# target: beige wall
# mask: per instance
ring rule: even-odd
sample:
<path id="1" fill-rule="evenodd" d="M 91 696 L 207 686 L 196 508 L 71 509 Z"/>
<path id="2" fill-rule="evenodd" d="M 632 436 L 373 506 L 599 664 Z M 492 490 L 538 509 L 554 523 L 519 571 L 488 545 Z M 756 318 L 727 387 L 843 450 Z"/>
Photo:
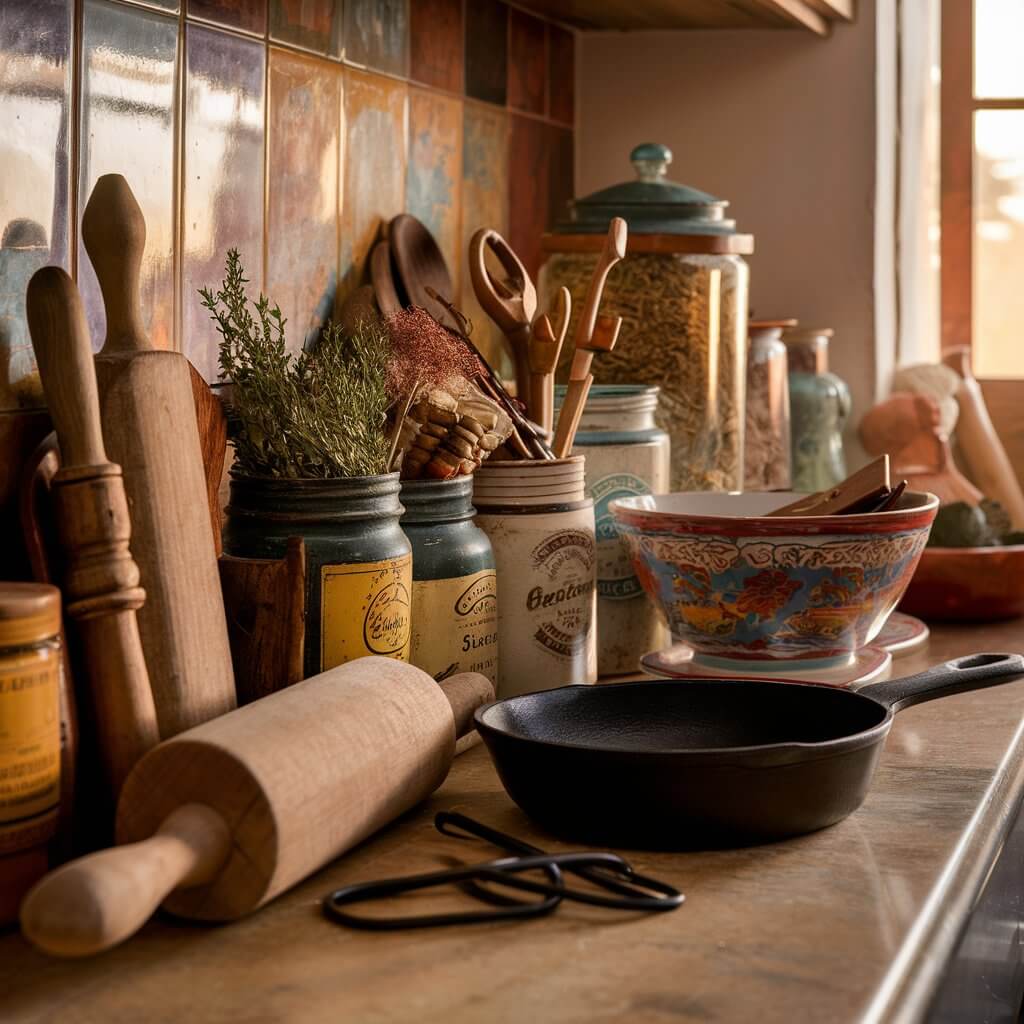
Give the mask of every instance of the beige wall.
<path id="1" fill-rule="evenodd" d="M 578 195 L 633 176 L 627 153 L 639 141 L 665 142 L 675 154 L 669 177 L 728 199 L 740 230 L 755 234 L 756 250 L 751 258 L 752 308 L 759 318 L 798 317 L 805 326 L 834 326 L 832 368 L 850 383 L 855 399 L 854 421 L 873 401 L 876 374 L 885 370 L 875 360 L 875 200 L 876 144 L 874 0 L 861 0 L 855 24 L 838 26 L 827 41 L 799 31 L 738 31 L 586 33 L 581 36 L 577 149 Z"/>

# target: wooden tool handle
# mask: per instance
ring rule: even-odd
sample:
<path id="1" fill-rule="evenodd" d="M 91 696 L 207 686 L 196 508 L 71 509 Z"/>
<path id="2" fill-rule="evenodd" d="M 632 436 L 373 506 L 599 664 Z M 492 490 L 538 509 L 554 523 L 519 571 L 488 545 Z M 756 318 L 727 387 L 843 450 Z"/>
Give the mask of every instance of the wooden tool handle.
<path id="1" fill-rule="evenodd" d="M 955 435 L 969 472 L 985 496 L 1002 504 L 1008 514 L 1015 529 L 1024 529 L 1024 494 L 1005 449 L 990 418 L 981 389 L 971 370 L 968 348 L 962 348 L 949 352 L 943 361 L 961 376 L 961 384 L 957 396 L 960 412 Z"/>
<path id="2" fill-rule="evenodd" d="M 53 480 L 56 531 L 67 562 L 64 583 L 67 615 L 79 622 L 93 705 L 92 711 L 113 801 L 135 761 L 158 741 L 156 715 L 134 613 L 144 603 L 145 593 L 139 586 L 139 571 L 129 552 L 129 513 L 119 466 L 107 462 L 102 440 L 95 374 L 80 297 L 74 283 L 60 267 L 44 267 L 31 278 L 27 295 L 27 315 L 40 373 L 60 440 L 63 466 Z"/>
<path id="3" fill-rule="evenodd" d="M 494 699 L 494 687 L 487 678 L 477 673 L 467 672 L 452 676 L 442 681 L 439 685 L 451 704 L 455 728 L 456 739 L 461 738 L 474 729 L 474 712 L 484 704 Z"/>
<path id="4" fill-rule="evenodd" d="M 140 272 L 146 237 L 146 226 L 142 212 L 125 178 L 118 174 L 108 174 L 100 177 L 94 187 L 84 211 L 82 223 L 82 238 L 100 285 L 106 310 L 106 337 L 100 354 L 107 355 L 155 349 L 143 326 L 140 301 Z"/>
<path id="5" fill-rule="evenodd" d="M 108 462 L 103 441 L 93 357 L 82 303 L 77 287 L 65 271 L 58 266 L 46 266 L 37 271 L 30 280 L 27 291 L 27 320 L 50 414 L 60 440 L 64 466 L 100 465 Z"/>
<path id="6" fill-rule="evenodd" d="M 605 243 L 589 284 L 574 338 L 574 344 L 577 349 L 586 347 L 593 333 L 608 273 L 615 264 L 625 257 L 628 235 L 628 228 L 624 219 L 617 217 L 611 221 Z"/>
<path id="7" fill-rule="evenodd" d="M 21 926 L 26 937 L 41 950 L 55 956 L 76 957 L 99 953 L 126 939 L 141 927 L 172 890 L 206 883 L 216 875 L 231 850 L 231 833 L 220 815 L 203 804 L 186 804 L 169 814 L 155 835 L 143 841 L 98 852 L 72 862 L 46 876 L 27 895 L 21 909 Z"/>

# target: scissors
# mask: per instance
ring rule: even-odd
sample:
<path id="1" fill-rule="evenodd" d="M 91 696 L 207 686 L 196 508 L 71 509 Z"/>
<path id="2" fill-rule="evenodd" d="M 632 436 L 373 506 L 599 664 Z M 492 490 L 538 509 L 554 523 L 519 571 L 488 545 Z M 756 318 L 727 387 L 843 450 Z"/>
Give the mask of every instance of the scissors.
<path id="1" fill-rule="evenodd" d="M 517 394 L 524 399 L 528 393 L 530 376 L 529 351 L 532 324 L 537 310 L 537 294 L 533 283 L 523 264 L 505 239 L 494 229 L 482 228 L 472 236 L 469 247 L 469 264 L 471 279 L 478 302 L 504 334 L 511 348 L 516 372 Z M 505 278 L 493 277 L 486 261 L 486 253 L 488 249 L 494 254 L 505 273 Z"/>

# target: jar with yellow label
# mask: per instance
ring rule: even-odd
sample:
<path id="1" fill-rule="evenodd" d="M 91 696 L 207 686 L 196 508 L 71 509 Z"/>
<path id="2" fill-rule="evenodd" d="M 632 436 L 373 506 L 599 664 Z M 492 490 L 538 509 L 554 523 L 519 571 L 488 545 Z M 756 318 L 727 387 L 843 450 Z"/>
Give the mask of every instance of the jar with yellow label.
<path id="1" fill-rule="evenodd" d="M 472 504 L 473 477 L 462 476 L 447 480 L 409 480 L 402 483 L 401 499 L 405 512 L 400 522 L 413 547 L 412 619 L 411 662 L 440 681 L 456 673 L 470 671 L 480 673 L 496 684 L 498 663 L 497 600 L 494 553 L 487 535 L 474 523 L 475 510 Z"/>
<path id="2" fill-rule="evenodd" d="M 0 582 L 0 859 L 35 848 L 43 849 L 56 835 L 61 792 L 61 712 L 62 660 L 59 638 L 61 623 L 60 591 L 46 584 Z M 32 862 L 38 865 L 26 878 L 24 858 L 3 872 L 4 880 L 0 892 L 0 920 L 11 920 L 23 891 L 47 868 L 47 858 L 43 852 Z"/>
<path id="3" fill-rule="evenodd" d="M 366 655 L 384 655 L 408 662 L 410 646 L 412 573 L 412 546 L 398 523 L 403 510 L 399 500 L 400 485 L 397 473 L 366 477 L 329 479 L 290 479 L 232 476 L 224 534 L 224 553 L 245 558 L 284 558 L 289 537 L 302 537 L 305 549 L 305 677 Z"/>

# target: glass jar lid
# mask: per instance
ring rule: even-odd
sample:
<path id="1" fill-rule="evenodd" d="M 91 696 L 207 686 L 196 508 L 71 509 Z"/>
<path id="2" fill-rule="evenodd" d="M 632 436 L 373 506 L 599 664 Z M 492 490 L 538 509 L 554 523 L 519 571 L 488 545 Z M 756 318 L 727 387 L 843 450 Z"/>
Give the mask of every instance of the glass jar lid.
<path id="1" fill-rule="evenodd" d="M 692 187 L 668 180 L 667 169 L 673 158 L 671 150 L 662 144 L 646 143 L 633 148 L 629 158 L 637 174 L 637 180 L 617 184 L 569 203 L 569 219 L 556 225 L 554 234 L 604 234 L 613 217 L 620 216 L 627 221 L 630 233 L 686 235 L 733 235 L 736 231 L 735 221 L 725 217 L 726 201 Z"/>

